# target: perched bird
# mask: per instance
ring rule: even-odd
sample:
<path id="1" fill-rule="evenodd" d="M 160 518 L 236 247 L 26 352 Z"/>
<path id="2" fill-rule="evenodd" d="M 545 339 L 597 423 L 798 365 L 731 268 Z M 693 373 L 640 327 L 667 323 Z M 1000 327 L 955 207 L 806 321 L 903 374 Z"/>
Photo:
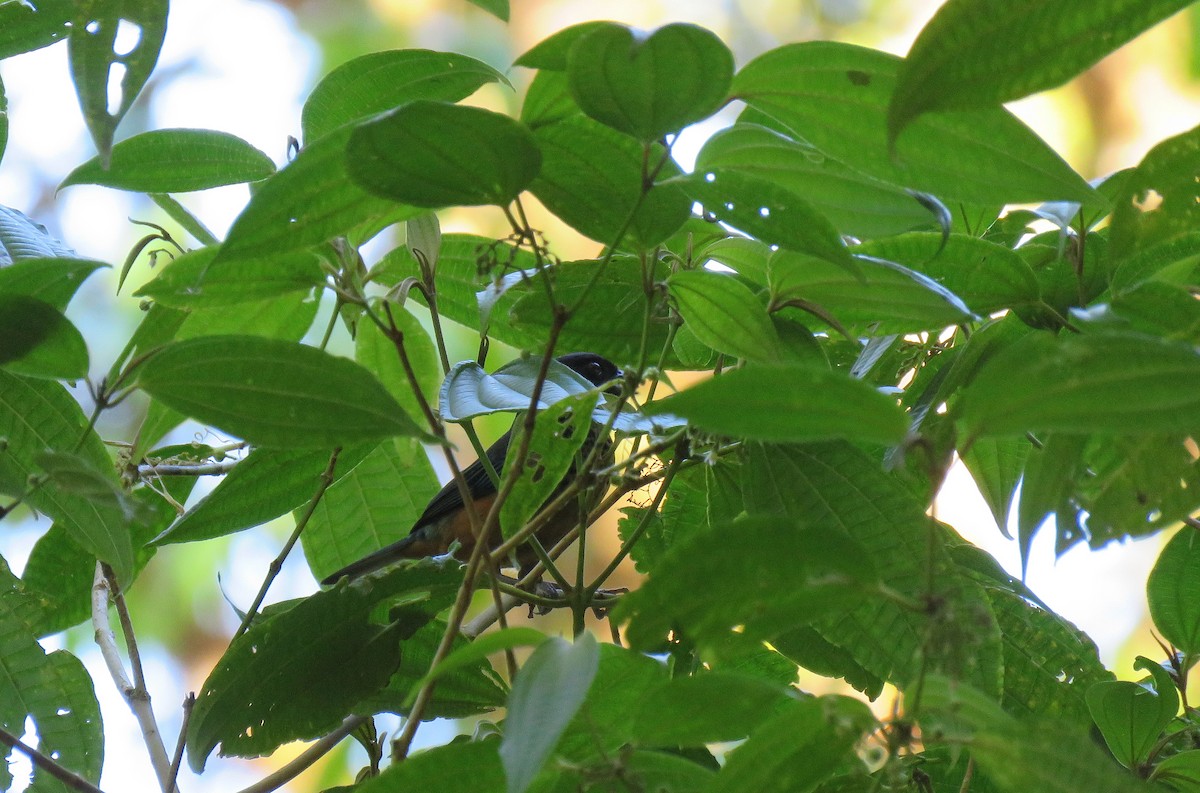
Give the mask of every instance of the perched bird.
<path id="1" fill-rule="evenodd" d="M 457 540 L 462 546 L 457 555 L 465 559 L 476 545 L 470 519 L 456 482 L 450 481 L 434 496 L 407 536 L 337 571 L 323 580 L 322 584 L 329 585 L 346 576 L 357 577 L 384 567 L 400 559 L 425 557 L 447 553 L 452 543 Z M 622 373 L 614 364 L 599 355 L 579 352 L 561 356 L 557 359 L 597 387 L 621 378 Z M 481 525 L 497 495 L 497 489 L 481 461 L 477 460 L 462 471 Z M 578 523 L 580 511 L 578 501 L 572 498 L 536 535 L 547 549 L 555 544 Z M 486 450 L 486 455 L 501 477 L 512 437 L 511 429 Z M 600 438 L 602 431 L 594 423 L 589 426 L 589 435 L 582 447 L 582 456 L 586 457 L 595 442 L 605 443 L 600 459 L 609 460 L 612 454 L 609 438 Z M 574 478 L 577 472 L 574 465 L 546 502 L 553 501 Z M 529 567 L 536 558 L 529 549 L 519 549 L 517 555 L 522 567 Z M 597 504 L 607 488 L 598 484 L 591 489 L 588 500 Z M 490 537 L 493 549 L 502 542 L 502 533 L 498 527 L 492 530 Z M 616 393 L 615 387 L 608 392 Z"/>

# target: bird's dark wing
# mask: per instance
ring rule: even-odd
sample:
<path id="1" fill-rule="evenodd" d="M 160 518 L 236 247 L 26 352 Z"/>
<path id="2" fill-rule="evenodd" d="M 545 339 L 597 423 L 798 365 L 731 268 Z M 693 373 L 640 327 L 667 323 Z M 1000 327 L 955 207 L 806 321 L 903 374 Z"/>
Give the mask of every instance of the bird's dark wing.
<path id="1" fill-rule="evenodd" d="M 464 507 L 456 482 L 451 480 L 433 497 L 420 517 L 413 525 L 413 533 Z M 496 493 L 496 488 L 482 462 L 477 460 L 463 470 L 463 475 L 472 498 L 479 499 Z M 503 475 L 503 467 L 511 439 L 511 431 L 506 433 L 487 449 L 486 454 L 496 471 Z"/>

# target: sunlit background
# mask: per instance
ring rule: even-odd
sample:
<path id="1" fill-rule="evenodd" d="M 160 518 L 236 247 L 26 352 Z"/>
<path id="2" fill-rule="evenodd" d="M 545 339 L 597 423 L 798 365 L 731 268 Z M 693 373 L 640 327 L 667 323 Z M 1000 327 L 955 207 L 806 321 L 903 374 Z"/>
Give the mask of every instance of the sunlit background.
<path id="1" fill-rule="evenodd" d="M 261 0 L 175 0 L 156 75 L 118 131 L 118 138 L 161 127 L 211 128 L 239 135 L 283 165 L 289 135 L 299 136 L 301 102 L 319 77 L 349 58 L 383 49 L 414 47 L 462 52 L 506 72 L 517 55 L 551 33 L 574 23 L 603 17 L 647 28 L 679 20 L 710 27 L 731 46 L 740 64 L 782 43 L 819 38 L 849 41 L 902 55 L 938 4 L 935 0 L 609 0 L 515 0 L 508 26 L 461 0 L 339 0 L 328 2 L 268 2 Z M 84 256 L 119 265 L 144 230 L 130 220 L 161 222 L 186 239 L 142 196 L 86 185 L 54 192 L 68 171 L 93 155 L 68 76 L 66 46 L 60 44 L 0 63 L 9 103 L 10 139 L 0 170 L 0 203 L 24 211 Z M 1200 124 L 1195 18 L 1184 15 L 1154 29 L 1063 88 L 1016 103 L 1012 108 L 1088 179 L 1134 164 L 1156 142 Z M 271 525 L 208 543 L 163 547 L 142 575 L 130 598 L 152 696 L 169 749 L 179 729 L 180 704 L 188 691 L 198 689 L 238 623 L 222 595 L 245 607 L 292 525 L 286 517 Z M 1127 677 L 1136 653 L 1157 654 L 1144 606 L 1144 580 L 1161 544 L 1158 538 L 1092 550 L 1080 546 L 1055 560 L 1052 529 L 1035 542 L 1027 580 L 1037 595 L 1096 639 L 1105 663 Z M 108 676 L 86 624 L 46 643 L 78 653 L 95 679 L 107 736 L 104 788 L 112 791 L 157 789 L 133 719 Z M 140 318 L 138 299 L 116 292 L 116 273 L 112 269 L 92 276 L 67 312 L 88 339 L 94 373 L 105 372 Z M 1020 574 L 1016 544 L 1004 538 L 962 466 L 954 467 L 936 504 L 937 516 L 992 553 L 1012 572 Z M 262 762 L 213 758 L 202 779 L 182 771 L 181 790 L 235 791 L 255 781 L 303 749 L 295 745 Z M 247 188 L 238 186 L 184 196 L 182 201 L 221 236 L 247 200 Z M 284 790 L 308 791 L 351 780 L 365 757 L 353 746 L 343 746 Z M 18 572 L 48 519 L 4 521 L 0 551 Z M 301 596 L 316 588 L 298 551 L 272 589 L 270 600 Z M 449 213 L 442 222 L 451 231 L 503 234 L 499 216 L 476 210 Z M 132 438 L 142 407 L 132 403 L 106 416 L 99 429 L 105 438 Z M 596 247 L 548 221 L 549 236 L 564 256 L 591 255 Z M 498 109 L 516 110 L 519 94 L 490 85 L 470 100 Z M 685 132 L 675 152 L 685 168 L 716 123 Z M 437 723 L 421 728 L 417 745 L 439 743 L 469 724 Z M 151 276 L 148 257 L 141 257 L 128 280 L 135 287 Z M 509 74 L 520 92 L 531 75 L 519 68 Z M 386 235 L 367 249 L 376 256 L 395 242 Z M 474 340 L 460 336 L 460 358 L 474 355 Z M 570 631 L 549 617 L 538 623 L 545 631 Z M 200 431 L 192 424 L 172 436 L 186 442 Z M 614 519 L 592 534 L 612 539 Z M 26 767 L 18 756 L 14 769 L 19 781 Z"/>

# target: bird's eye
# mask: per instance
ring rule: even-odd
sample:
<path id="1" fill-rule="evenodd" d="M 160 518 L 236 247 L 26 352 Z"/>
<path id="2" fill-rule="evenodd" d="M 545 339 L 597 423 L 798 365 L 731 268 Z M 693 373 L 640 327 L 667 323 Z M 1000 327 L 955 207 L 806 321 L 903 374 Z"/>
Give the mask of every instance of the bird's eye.
<path id="1" fill-rule="evenodd" d="M 598 362 L 592 362 L 589 366 L 589 370 L 592 375 L 592 379 L 599 380 L 603 377 L 603 373 L 602 368 Z"/>

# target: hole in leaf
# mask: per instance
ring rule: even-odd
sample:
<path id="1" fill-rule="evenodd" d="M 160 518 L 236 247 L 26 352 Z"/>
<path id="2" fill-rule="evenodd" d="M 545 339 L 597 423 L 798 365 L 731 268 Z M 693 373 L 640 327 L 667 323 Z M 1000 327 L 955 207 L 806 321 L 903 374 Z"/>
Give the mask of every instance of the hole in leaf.
<path id="1" fill-rule="evenodd" d="M 113 63 L 110 67 L 108 75 L 107 92 L 107 113 L 114 116 L 119 113 L 123 103 L 124 92 L 122 84 L 127 72 L 126 67 L 120 63 Z"/>
<path id="2" fill-rule="evenodd" d="M 142 27 L 131 21 L 126 19 L 120 19 L 118 25 L 113 47 L 113 53 L 123 58 L 132 53 L 140 44 L 142 37 Z"/>
<path id="3" fill-rule="evenodd" d="M 101 29 L 101 25 L 99 20 L 92 20 L 85 24 L 85 31 L 91 35 L 95 35 L 99 33 Z"/>
<path id="4" fill-rule="evenodd" d="M 531 476 L 531 481 L 536 484 L 542 480 L 546 474 L 546 470 L 544 466 L 538 465 Z"/>
<path id="5" fill-rule="evenodd" d="M 1153 189 L 1147 189 L 1142 195 L 1133 197 L 1133 206 L 1142 212 L 1152 212 L 1158 209 L 1163 202 L 1163 196 Z"/>

